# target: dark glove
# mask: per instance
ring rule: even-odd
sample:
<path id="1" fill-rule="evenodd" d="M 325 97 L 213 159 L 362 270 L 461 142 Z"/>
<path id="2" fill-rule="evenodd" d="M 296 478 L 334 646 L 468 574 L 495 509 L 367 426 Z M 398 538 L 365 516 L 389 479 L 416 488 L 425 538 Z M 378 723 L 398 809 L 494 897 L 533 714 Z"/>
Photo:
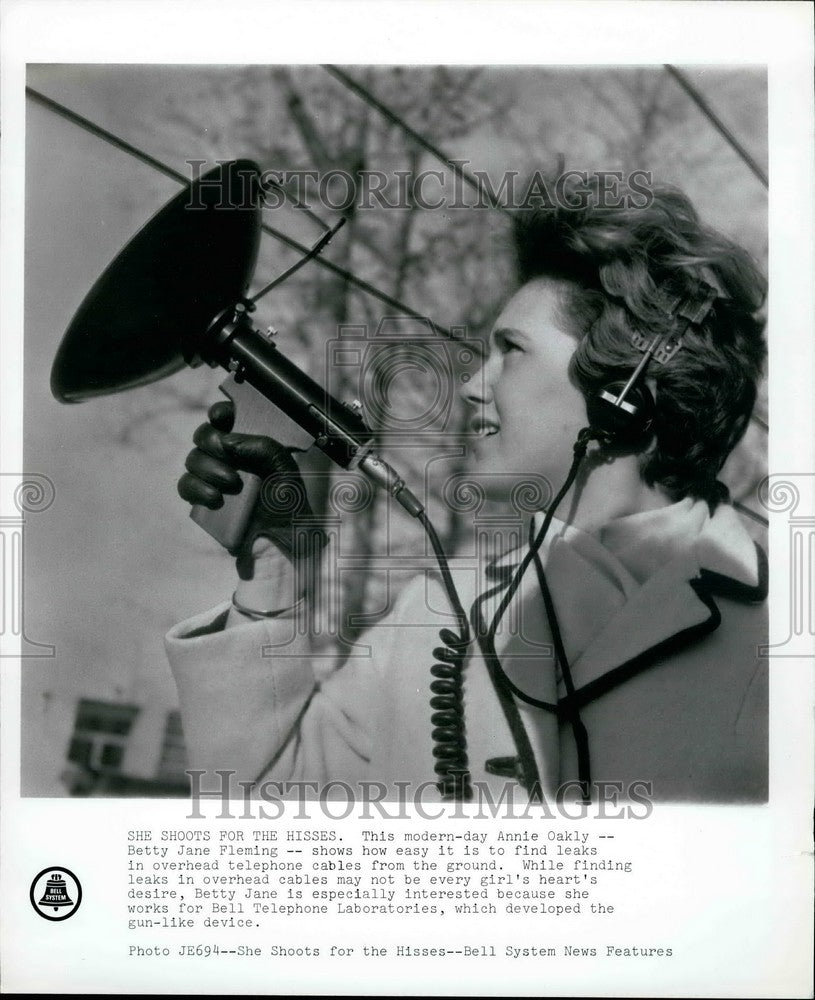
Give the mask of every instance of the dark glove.
<path id="1" fill-rule="evenodd" d="M 196 447 L 188 454 L 185 464 L 187 471 L 178 481 L 178 494 L 191 504 L 201 504 L 213 510 L 223 506 L 224 494 L 238 494 L 243 486 L 239 471 L 254 473 L 261 479 L 261 489 L 246 532 L 236 552 L 239 574 L 251 576 L 254 542 L 261 537 L 268 538 L 291 559 L 316 553 L 326 544 L 327 538 L 311 508 L 301 475 L 289 449 L 267 436 L 231 433 L 235 416 L 233 402 L 226 400 L 215 403 L 208 411 L 209 422 L 199 426 L 192 437 Z"/>

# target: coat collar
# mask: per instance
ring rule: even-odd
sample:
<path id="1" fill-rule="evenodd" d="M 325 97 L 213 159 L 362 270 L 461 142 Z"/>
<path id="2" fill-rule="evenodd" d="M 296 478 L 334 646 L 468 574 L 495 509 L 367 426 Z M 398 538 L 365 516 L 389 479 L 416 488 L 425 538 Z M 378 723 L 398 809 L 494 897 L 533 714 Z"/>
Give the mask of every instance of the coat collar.
<path id="1" fill-rule="evenodd" d="M 749 602 L 764 601 L 767 591 L 766 556 L 750 537 L 732 507 L 720 504 L 712 516 L 705 502 L 686 499 L 674 505 L 611 522 L 600 534 L 600 542 L 620 559 L 640 585 L 608 627 L 601 630 L 571 667 L 579 702 L 588 701 L 662 658 L 716 630 L 722 618 L 714 597 L 721 595 Z"/>
<path id="2" fill-rule="evenodd" d="M 562 628 L 567 632 L 571 608 L 580 595 L 572 594 L 567 575 L 559 588 L 557 560 L 552 555 L 565 546 L 618 590 L 609 600 L 616 608 L 570 651 L 572 674 L 579 701 L 585 703 L 678 648 L 703 637 L 720 625 L 721 617 L 713 596 L 722 595 L 748 602 L 764 601 L 767 591 L 766 555 L 751 539 L 733 508 L 722 503 L 711 516 L 706 503 L 688 498 L 672 505 L 616 519 L 592 536 L 553 519 L 544 553 L 544 563 L 553 565 L 550 583 Z M 561 681 L 559 697 L 566 695 Z"/>
<path id="3" fill-rule="evenodd" d="M 621 561 L 640 584 L 646 583 L 665 566 L 687 554 L 691 555 L 698 569 L 726 576 L 746 586 L 757 586 L 758 570 L 755 547 L 734 509 L 728 505 L 720 504 L 712 516 L 706 503 L 687 498 L 672 505 L 620 518 L 603 527 L 598 534 L 598 541 Z"/>

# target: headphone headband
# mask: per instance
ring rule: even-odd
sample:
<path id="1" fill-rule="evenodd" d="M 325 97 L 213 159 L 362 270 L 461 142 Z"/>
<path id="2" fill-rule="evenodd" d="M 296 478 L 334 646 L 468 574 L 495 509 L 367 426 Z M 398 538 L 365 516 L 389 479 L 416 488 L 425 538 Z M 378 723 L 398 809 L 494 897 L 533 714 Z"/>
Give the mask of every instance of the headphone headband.
<path id="1" fill-rule="evenodd" d="M 678 296 L 671 300 L 666 312 L 669 318 L 678 318 L 685 321 L 678 329 L 655 338 L 636 332 L 632 334 L 631 342 L 634 347 L 644 353 L 651 348 L 650 355 L 655 362 L 663 364 L 676 354 L 682 346 L 685 334 L 690 326 L 699 326 L 705 320 L 718 296 L 716 289 L 703 281 L 699 281 L 693 293 L 687 296 Z"/>
<path id="2" fill-rule="evenodd" d="M 669 319 L 680 319 L 676 327 L 650 337 L 639 333 L 632 334 L 631 343 L 644 355 L 625 383 L 620 381 L 603 387 L 595 397 L 587 402 L 590 425 L 607 444 L 617 444 L 636 448 L 644 445 L 647 441 L 655 410 L 654 398 L 642 379 L 651 359 L 664 364 L 681 349 L 686 331 L 692 326 L 699 326 L 708 315 L 718 295 L 716 288 L 700 280 L 692 293 L 672 299 L 666 311 Z"/>

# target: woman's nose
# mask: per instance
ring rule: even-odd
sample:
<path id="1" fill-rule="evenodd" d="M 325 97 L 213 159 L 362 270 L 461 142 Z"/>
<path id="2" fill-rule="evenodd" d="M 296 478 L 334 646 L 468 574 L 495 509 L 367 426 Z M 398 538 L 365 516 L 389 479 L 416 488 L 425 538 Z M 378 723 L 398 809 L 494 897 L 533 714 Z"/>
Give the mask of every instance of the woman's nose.
<path id="1" fill-rule="evenodd" d="M 490 356 L 486 356 L 477 370 L 472 373 L 463 373 L 462 382 L 458 392 L 460 398 L 467 404 L 471 406 L 479 406 L 492 401 L 492 379 L 493 375 Z"/>

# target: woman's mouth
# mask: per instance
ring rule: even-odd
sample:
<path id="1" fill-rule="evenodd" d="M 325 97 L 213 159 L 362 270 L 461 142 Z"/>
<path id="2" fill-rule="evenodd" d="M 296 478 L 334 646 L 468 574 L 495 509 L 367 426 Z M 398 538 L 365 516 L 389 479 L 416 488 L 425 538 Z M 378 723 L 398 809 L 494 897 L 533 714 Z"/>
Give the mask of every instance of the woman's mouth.
<path id="1" fill-rule="evenodd" d="M 469 428 L 471 432 L 476 438 L 481 439 L 492 436 L 498 433 L 499 429 L 499 424 L 491 419 L 482 417 L 476 417 L 470 423 Z"/>
<path id="2" fill-rule="evenodd" d="M 489 419 L 481 418 L 476 418 L 470 424 L 470 431 L 473 436 L 472 441 L 473 456 L 477 458 L 483 455 L 482 449 L 486 447 L 485 442 L 498 434 L 500 428 L 498 423 Z"/>

